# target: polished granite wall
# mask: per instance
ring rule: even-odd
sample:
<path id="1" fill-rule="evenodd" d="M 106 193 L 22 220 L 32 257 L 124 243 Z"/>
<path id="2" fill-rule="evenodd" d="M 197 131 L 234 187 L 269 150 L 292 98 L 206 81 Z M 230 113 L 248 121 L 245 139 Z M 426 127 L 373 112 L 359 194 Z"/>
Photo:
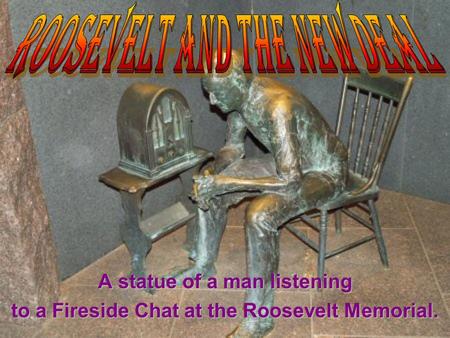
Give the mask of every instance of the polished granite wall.
<path id="1" fill-rule="evenodd" d="M 12 318 L 10 308 L 13 303 L 33 308 L 39 305 L 48 306 L 58 297 L 59 283 L 57 270 L 56 253 L 44 196 L 34 142 L 31 133 L 31 125 L 20 82 L 8 78 L 4 73 L 0 73 L 0 238 L 0 328 L 10 325 L 19 329 L 21 325 L 36 328 L 36 315 L 32 315 L 30 320 L 19 323 Z M 7 2 L 0 2 L 0 68 L 6 67 L 7 63 L 14 53 L 14 49 Z M 0 337 L 10 336 L 4 334 L 0 331 Z"/>
<path id="2" fill-rule="evenodd" d="M 116 165 L 119 158 L 115 116 L 117 104 L 124 89 L 138 79 L 127 77 L 67 77 L 63 76 L 51 77 L 44 74 L 38 77 L 26 76 L 22 78 L 41 170 L 44 190 L 53 227 L 53 234 L 57 247 L 61 277 L 65 278 L 116 247 L 120 243 L 118 224 L 123 221 L 118 194 L 97 181 L 98 174 Z M 448 78 L 419 78 L 416 82 L 386 165 L 381 184 L 385 187 L 448 202 L 450 198 L 447 187 L 441 183 L 450 180 L 448 145 L 449 118 L 445 107 L 449 105 Z M 406 13 L 428 49 L 434 51 L 445 66 L 450 64 L 446 47 L 449 37 L 444 28 L 449 19 L 444 15 L 450 3 L 443 1 L 347 1 L 341 1 L 344 13 Z M 180 18 L 187 14 L 222 13 L 230 17 L 240 13 L 333 13 L 336 4 L 334 0 L 314 1 L 285 1 L 281 3 L 261 0 L 229 1 L 225 7 L 222 2 L 201 3 L 193 0 L 175 1 L 145 1 L 138 2 L 137 12 L 176 13 Z M 177 88 L 188 98 L 194 118 L 194 131 L 196 144 L 216 151 L 223 143 L 225 126 L 223 118 L 211 112 L 197 78 L 177 77 L 169 72 L 168 76 L 144 78 L 138 80 L 156 82 Z M 33 18 L 45 11 L 50 17 L 58 13 L 86 15 L 91 12 L 100 13 L 122 13 L 135 1 L 115 2 L 82 1 L 76 2 L 67 0 L 31 2 L 20 0 L 10 0 L 13 34 L 15 42 L 24 36 Z M 295 76 L 282 79 L 305 93 L 333 125 L 335 120 L 341 77 L 330 78 Z M 158 210 L 169 203 L 180 189 L 174 181 L 146 198 L 146 205 Z M 168 47 L 176 48 L 184 25 L 176 23 Z M 233 25 L 233 45 L 240 45 L 240 34 Z M 294 35 L 286 35 L 288 50 L 295 46 Z M 174 64 L 176 55 L 172 52 L 166 64 Z M 249 153 L 257 152 L 249 140 Z"/>

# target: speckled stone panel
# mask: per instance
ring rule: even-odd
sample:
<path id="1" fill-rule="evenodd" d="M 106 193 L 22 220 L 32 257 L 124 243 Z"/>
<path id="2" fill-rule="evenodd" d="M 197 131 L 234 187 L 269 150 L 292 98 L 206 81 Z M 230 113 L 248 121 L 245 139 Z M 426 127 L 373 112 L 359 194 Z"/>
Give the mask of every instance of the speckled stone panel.
<path id="1" fill-rule="evenodd" d="M 19 81 L 8 77 L 2 72 L 0 84 L 0 242 L 0 326 L 17 330 L 17 327 L 34 324 L 33 320 L 15 320 L 11 317 L 10 310 L 11 304 L 25 305 L 34 308 L 38 305 L 47 305 L 56 299 L 58 292 L 58 282 L 56 262 L 56 252 L 53 243 L 46 205 L 42 190 L 35 149 L 32 138 L 28 112 L 25 106 Z M 7 3 L 3 1 L 0 5 L 0 47 L 0 63 L 3 70 L 12 50 L 12 42 L 9 24 Z"/>

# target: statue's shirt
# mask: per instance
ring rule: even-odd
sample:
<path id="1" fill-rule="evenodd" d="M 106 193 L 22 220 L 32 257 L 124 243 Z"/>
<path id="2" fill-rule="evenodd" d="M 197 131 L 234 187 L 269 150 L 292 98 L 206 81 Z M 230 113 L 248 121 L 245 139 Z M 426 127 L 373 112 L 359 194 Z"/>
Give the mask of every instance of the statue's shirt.
<path id="1" fill-rule="evenodd" d="M 240 114 L 232 118 L 241 119 L 237 124 L 247 128 L 274 156 L 278 172 L 281 176 L 286 175 L 294 175 L 297 170 L 303 174 L 312 171 L 328 172 L 331 176 L 342 179 L 346 172 L 347 152 L 346 148 L 334 133 L 320 113 L 306 97 L 286 86 L 270 78 L 258 77 L 252 81 L 247 99 Z"/>

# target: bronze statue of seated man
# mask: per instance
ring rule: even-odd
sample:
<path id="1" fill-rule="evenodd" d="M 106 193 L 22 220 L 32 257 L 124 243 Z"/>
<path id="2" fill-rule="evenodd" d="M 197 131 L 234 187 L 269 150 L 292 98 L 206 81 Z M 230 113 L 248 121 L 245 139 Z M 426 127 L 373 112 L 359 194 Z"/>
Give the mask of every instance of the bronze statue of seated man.
<path id="1" fill-rule="evenodd" d="M 213 175 L 196 177 L 198 212 L 198 234 L 195 245 L 195 265 L 176 276 L 180 279 L 200 273 L 205 277 L 215 274 L 214 266 L 226 222 L 227 209 L 245 198 L 252 197 L 246 211 L 245 223 L 247 250 L 247 267 L 248 277 L 262 277 L 267 283 L 263 289 L 247 289 L 245 302 L 254 303 L 258 306 L 273 306 L 274 292 L 269 283 L 271 274 L 277 274 L 279 259 L 279 228 L 292 218 L 331 199 L 341 192 L 345 185 L 347 174 L 347 151 L 318 111 L 308 99 L 293 89 L 271 78 L 259 77 L 248 78 L 242 69 L 243 61 L 241 56 L 233 51 L 231 68 L 224 74 L 212 74 L 202 79 L 202 85 L 209 94 L 211 104 L 218 106 L 225 114 L 229 112 L 226 143 L 217 155 Z M 229 336 L 234 337 L 262 337 L 272 330 L 274 323 L 272 318 L 245 318 Z M 265 157 L 249 159 L 244 158 L 244 137 L 248 130 L 269 152 Z"/>

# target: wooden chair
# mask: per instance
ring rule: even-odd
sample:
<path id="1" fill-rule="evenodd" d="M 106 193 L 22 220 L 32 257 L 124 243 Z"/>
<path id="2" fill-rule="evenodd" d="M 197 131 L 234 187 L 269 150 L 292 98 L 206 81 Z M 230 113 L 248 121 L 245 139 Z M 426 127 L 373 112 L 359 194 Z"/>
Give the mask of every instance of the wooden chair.
<path id="1" fill-rule="evenodd" d="M 309 238 L 300 230 L 291 223 L 285 225 L 288 230 L 318 253 L 318 276 L 323 278 L 324 272 L 325 260 L 374 239 L 376 240 L 382 264 L 388 268 L 388 258 L 375 203 L 379 193 L 378 183 L 382 169 L 402 112 L 412 86 L 413 78 L 409 76 L 405 82 L 386 77 L 371 77 L 367 74 L 363 73 L 357 76 L 346 76 L 343 83 L 342 91 L 336 128 L 336 133 L 342 141 L 347 140 L 349 172 L 347 185 L 343 193 L 325 204 L 317 208 L 319 212 L 314 215 L 303 214 L 300 219 L 319 232 L 319 243 L 315 242 Z M 337 234 L 341 232 L 341 213 L 344 213 L 372 231 L 370 235 L 331 251 L 326 251 L 328 216 L 331 211 L 335 212 L 335 226 Z M 368 221 L 348 208 L 354 206 L 358 206 L 370 216 Z M 320 215 L 320 223 L 316 222 L 313 218 Z"/>

